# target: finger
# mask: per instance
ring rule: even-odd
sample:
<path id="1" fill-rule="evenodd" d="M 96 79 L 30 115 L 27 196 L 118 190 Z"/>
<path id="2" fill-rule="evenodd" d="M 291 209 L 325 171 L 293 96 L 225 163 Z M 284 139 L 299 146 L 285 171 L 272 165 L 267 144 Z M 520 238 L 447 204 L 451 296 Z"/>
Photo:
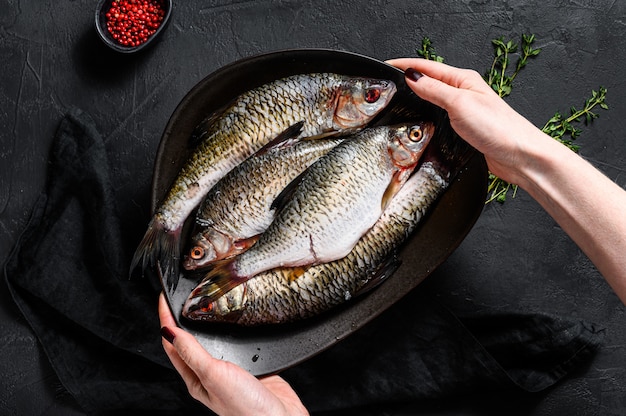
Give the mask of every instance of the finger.
<path id="1" fill-rule="evenodd" d="M 159 314 L 162 326 L 163 346 L 170 360 L 183 379 L 192 397 L 200 401 L 211 408 L 215 406 L 205 386 L 210 386 L 220 381 L 219 371 L 225 363 L 220 360 L 216 359 L 205 350 L 193 335 L 177 326 L 163 295 L 161 295 L 159 302 Z"/>
<path id="2" fill-rule="evenodd" d="M 165 298 L 165 295 L 161 292 L 158 305 L 158 312 L 160 321 L 163 347 L 170 360 L 180 374 L 188 369 L 188 368 L 178 354 L 173 344 L 174 339 L 177 335 L 177 325 Z"/>
<path id="3" fill-rule="evenodd" d="M 249 410 L 251 414 L 279 414 L 279 413 L 255 411 L 256 407 L 282 408 L 281 402 L 267 390 L 260 381 L 243 369 L 230 362 L 220 360 L 215 358 L 204 349 L 192 335 L 179 328 L 172 329 L 176 335 L 170 348 L 165 349 L 177 370 L 181 375 L 191 396 L 204 404 L 216 413 L 246 414 Z"/>
<path id="4" fill-rule="evenodd" d="M 234 413 L 240 407 L 239 413 L 244 413 L 250 409 L 283 409 L 283 404 L 274 394 L 281 393 L 288 398 L 288 402 L 295 408 L 299 405 L 304 411 L 298 413 L 306 414 L 306 411 L 296 395 L 286 382 L 278 383 L 281 379 L 277 377 L 266 380 L 270 387 L 276 387 L 274 393 L 250 373 L 232 363 L 216 359 L 203 348 L 194 336 L 182 329 L 177 327 L 163 294 L 160 295 L 159 302 L 159 315 L 162 326 L 163 344 L 165 351 L 172 363 L 183 379 L 191 396 L 219 414 L 228 410 Z M 284 412 L 262 412 L 258 414 L 281 414 Z M 251 393 L 242 396 L 239 392 L 243 390 Z"/>
<path id="5" fill-rule="evenodd" d="M 206 368 L 210 368 L 213 364 L 214 361 L 218 361 L 205 350 L 199 343 L 194 336 L 183 330 L 176 328 L 174 329 L 175 337 L 172 342 L 172 343 L 182 361 L 202 379 L 205 380 L 211 381 L 212 375 Z"/>
<path id="6" fill-rule="evenodd" d="M 401 58 L 385 61 L 389 64 L 405 71 L 407 85 L 420 97 L 439 106 L 448 110 L 458 94 L 458 89 L 456 86 L 460 81 L 456 79 L 452 80 L 452 72 L 448 69 L 455 69 L 444 64 L 419 58 Z M 447 78 L 447 82 L 442 80 Z"/>
<path id="7" fill-rule="evenodd" d="M 397 67 L 405 71 L 410 68 L 415 71 L 420 75 L 424 75 L 448 85 L 463 90 L 467 90 L 489 95 L 495 95 L 495 93 L 478 72 L 470 69 L 462 69 L 441 63 L 420 58 L 401 58 L 387 61 L 388 63 Z"/>
<path id="8" fill-rule="evenodd" d="M 496 95 L 493 91 L 476 71 L 457 68 L 437 62 L 416 58 L 402 58 L 388 61 L 388 63 L 395 65 L 399 68 L 405 70 L 406 82 L 415 93 L 422 98 L 444 108 L 449 112 L 457 110 L 459 99 L 469 99 L 469 94 L 476 93 L 486 96 Z"/>
<path id="9" fill-rule="evenodd" d="M 187 385 L 192 385 L 200 381 L 194 371 L 189 367 L 181 357 L 178 352 L 178 351 L 174 345 L 164 338 L 163 341 L 163 346 L 166 353 L 176 370 L 181 376 Z"/>
<path id="10" fill-rule="evenodd" d="M 164 294 L 162 292 L 159 297 L 158 312 L 161 325 L 162 341 L 163 347 L 168 357 L 176 370 L 181 376 L 192 396 L 201 402 L 208 403 L 208 396 L 196 371 L 188 365 L 177 349 L 176 344 L 180 343 L 179 339 L 184 339 L 188 336 L 192 338 L 192 341 L 182 341 L 188 343 L 193 342 L 197 343 L 194 337 L 178 327 L 170 309 Z M 203 352 L 208 355 L 204 349 L 200 346 Z"/>
<path id="11" fill-rule="evenodd" d="M 443 63 L 420 58 L 400 58 L 386 61 L 391 65 L 396 67 L 404 71 L 408 68 L 413 68 L 422 74 L 440 81 L 451 86 L 459 88 L 467 88 L 468 80 L 475 81 L 476 79 L 475 71 L 457 68 Z"/>
<path id="12" fill-rule="evenodd" d="M 161 327 L 176 327 L 177 324 L 173 316 L 164 294 L 165 293 L 161 292 L 158 303 L 158 311 Z"/>
<path id="13" fill-rule="evenodd" d="M 209 395 L 203 384 L 203 375 L 198 374 L 198 368 L 192 368 L 187 361 L 194 354 L 204 353 L 208 355 L 200 345 L 201 351 L 189 351 L 186 346 L 191 342 L 198 343 L 193 336 L 189 335 L 194 340 L 184 340 L 186 332 L 178 328 L 163 327 L 162 332 L 166 334 L 163 337 L 163 347 L 172 364 L 183 380 L 191 396 L 211 408 L 213 408 Z M 167 334 L 168 330 L 172 334 Z"/>
<path id="14" fill-rule="evenodd" d="M 402 70 L 406 70 L 409 67 L 414 67 L 419 65 L 420 63 L 416 61 L 424 60 L 426 59 L 418 58 L 393 58 L 395 59 L 391 59 L 384 61 L 388 64 Z"/>
<path id="15" fill-rule="evenodd" d="M 458 88 L 451 86 L 441 81 L 425 75 L 423 75 L 416 80 L 407 75 L 406 80 L 407 85 L 420 97 L 432 103 L 449 111 L 453 108 L 454 103 L 461 92 Z"/>
<path id="16" fill-rule="evenodd" d="M 159 316 L 162 327 L 161 332 L 163 336 L 163 347 L 170 360 L 183 379 L 192 397 L 204 403 L 214 409 L 213 399 L 204 386 L 215 386 L 216 391 L 220 390 L 224 379 L 231 381 L 231 377 L 221 377 L 224 372 L 230 371 L 230 364 L 216 359 L 203 348 L 194 336 L 177 326 L 163 293 L 160 294 L 159 301 Z M 236 386 L 232 386 L 231 392 L 236 390 Z M 220 391 L 218 395 L 225 394 Z"/>
<path id="17" fill-rule="evenodd" d="M 409 68 L 413 68 L 422 74 L 426 75 L 444 82 L 450 85 L 458 87 L 457 71 L 461 71 L 459 69 L 442 63 L 421 58 L 400 58 L 386 61 L 387 63 L 404 71 Z"/>
<path id="18" fill-rule="evenodd" d="M 179 372 L 185 371 L 186 364 L 183 361 L 178 354 L 173 344 L 173 342 L 177 335 L 177 325 L 165 298 L 165 296 L 162 291 L 159 297 L 158 310 L 161 328 L 162 340 L 163 346 L 167 355 L 172 363 Z"/>

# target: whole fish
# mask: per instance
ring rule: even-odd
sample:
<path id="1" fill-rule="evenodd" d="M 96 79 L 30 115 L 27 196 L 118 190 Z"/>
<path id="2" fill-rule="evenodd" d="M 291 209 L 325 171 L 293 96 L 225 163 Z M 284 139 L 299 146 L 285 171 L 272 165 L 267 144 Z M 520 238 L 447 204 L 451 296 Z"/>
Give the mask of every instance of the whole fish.
<path id="1" fill-rule="evenodd" d="M 307 169 L 291 193 L 286 192 L 284 205 L 279 209 L 273 221 L 254 246 L 237 256 L 217 263 L 191 295 L 201 293 L 215 299 L 234 287 L 262 272 L 277 267 L 307 266 L 328 262 L 344 257 L 350 252 L 361 236 L 371 228 L 378 219 L 387 203 L 400 188 L 414 169 L 434 132 L 433 123 L 425 122 L 391 127 L 386 126 L 367 129 L 348 138 L 334 148 Z"/>
<path id="2" fill-rule="evenodd" d="M 191 243 L 183 262 L 184 269 L 190 270 L 205 267 L 217 260 L 235 255 L 250 247 L 258 237 L 271 223 L 274 217 L 275 210 L 271 205 L 283 189 L 309 166 L 343 140 L 339 138 L 328 139 L 303 140 L 288 146 L 280 146 L 263 151 L 250 157 L 228 173 L 211 189 L 198 209 Z"/>
<path id="3" fill-rule="evenodd" d="M 372 229 L 363 236 L 348 255 L 344 258 L 304 269 L 298 268 L 279 268 L 267 271 L 237 286 L 216 300 L 200 291 L 195 291 L 187 300 L 183 309 L 183 316 L 192 320 L 233 323 L 246 326 L 292 322 L 316 315 L 374 288 L 394 272 L 398 264 L 394 255 L 396 248 L 407 239 L 436 199 L 448 186 L 450 178 L 438 165 L 426 160 L 392 199 Z"/>
<path id="4" fill-rule="evenodd" d="M 175 288 L 178 278 L 181 229 L 188 216 L 215 183 L 235 166 L 273 140 L 277 140 L 282 132 L 289 131 L 290 136 L 303 137 L 355 130 L 364 126 L 376 116 L 389 102 L 396 90 L 395 84 L 390 81 L 351 77 L 327 73 L 296 75 L 272 82 L 244 93 L 222 111 L 211 116 L 204 123 L 200 144 L 182 168 L 163 201 L 154 214 L 131 262 L 131 273 L 140 263 L 144 271 L 147 266 L 157 265 L 169 289 Z M 292 131 L 296 126 L 299 134 L 295 136 Z"/>

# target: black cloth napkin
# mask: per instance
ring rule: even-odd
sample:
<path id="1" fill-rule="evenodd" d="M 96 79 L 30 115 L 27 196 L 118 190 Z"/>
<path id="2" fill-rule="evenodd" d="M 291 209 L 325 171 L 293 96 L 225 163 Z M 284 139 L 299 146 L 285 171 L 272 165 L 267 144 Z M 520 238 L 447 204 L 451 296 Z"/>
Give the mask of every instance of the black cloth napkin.
<path id="1" fill-rule="evenodd" d="M 109 173 L 116 161 L 109 161 L 103 141 L 89 115 L 74 108 L 61 120 L 51 149 L 47 186 L 33 208 L 31 219 L 5 264 L 5 277 L 14 300 L 33 329 L 63 386 L 87 413 L 123 413 L 129 410 L 170 414 L 201 409 L 189 396 L 183 382 L 171 366 L 162 349 L 156 308 L 158 287 L 143 279 L 129 280 L 127 276 L 131 254 L 126 251 L 128 237 L 139 241 L 140 235 L 129 236 L 121 231 L 119 205 Z M 538 391 L 548 388 L 590 356 L 601 343 L 602 330 L 589 323 L 537 314 L 470 316 L 461 320 L 418 289 L 350 337 L 310 360 L 283 373 L 313 412 L 354 409 L 371 404 L 381 404 L 447 397 L 467 390 L 468 386 Z"/>
<path id="2" fill-rule="evenodd" d="M 495 396 L 506 392 L 533 393 L 544 391 L 587 361 L 603 339 L 604 330 L 593 324 L 536 313 L 478 313 L 460 317 L 436 300 L 429 291 L 418 287 L 390 309 L 335 348 L 283 373 L 310 410 L 325 415 L 345 414 L 378 415 L 395 408 L 423 409 L 425 400 L 448 401 L 453 398 L 466 403 L 468 398 L 483 396 L 492 407 L 500 403 Z"/>
<path id="3" fill-rule="evenodd" d="M 50 151 L 47 186 L 36 202 L 28 224 L 5 266 L 5 274 L 13 299 L 33 329 L 61 382 L 83 409 L 90 413 L 104 413 L 115 409 L 164 411 L 185 409 L 195 405 L 162 349 L 157 312 L 157 292 L 147 280 L 128 280 L 128 253 L 123 252 L 122 232 L 109 171 L 110 167 L 103 141 L 90 115 L 73 108 L 60 123 Z"/>

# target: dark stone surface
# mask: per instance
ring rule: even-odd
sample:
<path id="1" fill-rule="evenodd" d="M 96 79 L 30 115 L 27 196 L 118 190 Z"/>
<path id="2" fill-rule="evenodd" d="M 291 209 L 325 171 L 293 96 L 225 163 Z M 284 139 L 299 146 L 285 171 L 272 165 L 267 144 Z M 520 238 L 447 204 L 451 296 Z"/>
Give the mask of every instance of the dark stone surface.
<path id="1" fill-rule="evenodd" d="M 600 117 L 580 136 L 581 154 L 623 188 L 626 184 L 625 120 L 626 4 L 609 0 L 535 1 L 378 1 L 372 2 L 342 1 L 189 1 L 175 3 L 171 24 L 157 45 L 136 56 L 119 56 L 106 49 L 95 36 L 92 3 L 65 1 L 49 3 L 0 0 L 0 55 L 3 61 L 0 94 L 0 258 L 5 260 L 28 220 L 30 209 L 44 185 L 49 144 L 60 118 L 71 105 L 89 111 L 103 134 L 110 158 L 133 172 L 134 181 L 122 184 L 116 191 L 125 201 L 123 225 L 143 230 L 149 208 L 149 185 L 156 148 L 168 118 L 187 91 L 210 72 L 234 60 L 263 52 L 287 48 L 322 47 L 353 51 L 381 59 L 414 55 L 423 36 L 429 36 L 448 63 L 483 71 L 491 64 L 491 39 L 501 36 L 518 40 L 522 33 L 534 33 L 542 53 L 520 74 L 508 103 L 540 127 L 557 111 L 567 113 L 570 106 L 580 107 L 593 89 L 607 87 L 610 111 L 600 111 Z M 591 363 L 546 392 L 538 394 L 490 394 L 451 401 L 427 403 L 382 410 L 374 414 L 444 414 L 619 415 L 626 414 L 626 310 L 585 256 L 528 195 L 522 192 L 503 205 L 489 205 L 464 243 L 423 286 L 454 311 L 527 310 L 581 318 L 607 327 L 603 346 Z M 82 414 L 63 391 L 32 333 L 12 303 L 3 282 L 0 301 L 1 359 L 0 414 Z M 112 178 L 126 177 L 128 172 L 112 171 Z"/>

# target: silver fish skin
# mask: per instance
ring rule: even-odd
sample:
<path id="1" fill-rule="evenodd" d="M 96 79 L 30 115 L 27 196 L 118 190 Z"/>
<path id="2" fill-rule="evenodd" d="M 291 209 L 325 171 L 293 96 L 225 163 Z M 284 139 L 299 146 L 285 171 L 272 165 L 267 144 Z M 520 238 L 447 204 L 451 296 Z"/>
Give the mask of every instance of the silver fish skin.
<path id="1" fill-rule="evenodd" d="M 300 137 L 315 136 L 331 132 L 346 132 L 361 128 L 374 118 L 389 102 L 397 90 L 392 81 L 352 77 L 328 73 L 296 75 L 272 82 L 244 93 L 223 111 L 212 116 L 206 122 L 207 127 L 201 142 L 182 168 L 163 201 L 154 214 L 131 262 L 130 273 L 140 264 L 143 270 L 158 263 L 160 272 L 166 281 L 169 290 L 176 286 L 180 261 L 180 233 L 185 220 L 214 184 L 230 170 L 292 126 L 302 122 Z"/>
<path id="2" fill-rule="evenodd" d="M 274 220 L 252 248 L 233 258 L 218 262 L 194 291 L 193 296 L 202 294 L 217 297 L 259 273 L 277 267 L 292 267 L 313 265 L 335 260 L 346 256 L 358 241 L 377 221 L 389 199 L 397 192 L 415 167 L 435 131 L 432 123 L 411 124 L 377 127 L 365 130 L 345 140 L 308 168 L 284 206 L 277 213 Z"/>
<path id="3" fill-rule="evenodd" d="M 308 318 L 327 311 L 375 287 L 383 281 L 395 270 L 393 258 L 396 248 L 408 238 L 432 205 L 448 186 L 449 176 L 439 168 L 438 164 L 428 161 L 423 163 L 392 199 L 375 225 L 359 241 L 346 257 L 332 262 L 306 268 L 279 268 L 267 271 L 234 288 L 215 300 L 202 295 L 187 298 L 182 314 L 188 319 L 199 321 L 231 323 L 243 326 L 250 326 L 286 323 Z"/>
<path id="4" fill-rule="evenodd" d="M 191 270 L 209 266 L 212 262 L 238 254 L 254 243 L 260 234 L 266 230 L 274 218 L 275 211 L 272 204 L 281 191 L 313 163 L 341 142 L 342 138 L 328 138 L 330 139 L 302 140 L 287 146 L 279 146 L 254 155 L 243 162 L 228 173 L 210 190 L 197 212 L 191 243 L 183 262 L 184 269 Z"/>

